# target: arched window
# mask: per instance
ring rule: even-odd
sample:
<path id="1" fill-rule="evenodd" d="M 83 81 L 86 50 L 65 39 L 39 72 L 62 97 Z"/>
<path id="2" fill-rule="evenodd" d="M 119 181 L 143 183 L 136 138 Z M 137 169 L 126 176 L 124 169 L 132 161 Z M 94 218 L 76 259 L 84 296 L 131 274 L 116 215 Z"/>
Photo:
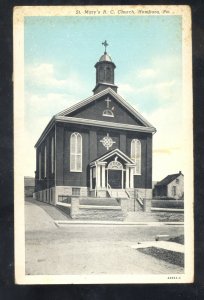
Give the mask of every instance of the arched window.
<path id="1" fill-rule="evenodd" d="M 54 137 L 52 137 L 51 142 L 51 173 L 54 173 Z"/>
<path id="2" fill-rule="evenodd" d="M 133 139 L 131 142 L 131 158 L 135 163 L 136 164 L 135 169 L 134 175 L 141 175 L 141 142 L 137 139 Z"/>
<path id="3" fill-rule="evenodd" d="M 47 152 L 46 147 L 45 145 L 44 152 L 44 177 L 47 177 Z"/>
<path id="4" fill-rule="evenodd" d="M 103 112 L 103 116 L 110 117 L 114 117 L 114 115 L 112 111 L 113 110 L 107 109 L 106 108 Z"/>
<path id="5" fill-rule="evenodd" d="M 41 152 L 39 152 L 39 155 L 38 160 L 39 158 L 38 164 L 39 178 L 40 180 L 41 178 Z"/>
<path id="6" fill-rule="evenodd" d="M 81 172 L 82 170 L 82 137 L 79 133 L 75 132 L 71 134 L 70 141 L 70 171 L 73 172 Z"/>

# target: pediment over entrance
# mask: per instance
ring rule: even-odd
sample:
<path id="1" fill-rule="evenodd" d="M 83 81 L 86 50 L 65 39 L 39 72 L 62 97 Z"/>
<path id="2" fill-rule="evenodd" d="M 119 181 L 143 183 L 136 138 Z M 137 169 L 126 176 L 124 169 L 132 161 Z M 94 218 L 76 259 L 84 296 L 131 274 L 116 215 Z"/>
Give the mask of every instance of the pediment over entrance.
<path id="1" fill-rule="evenodd" d="M 107 166 L 111 163 L 112 164 L 112 168 L 117 165 L 121 164 L 135 165 L 134 161 L 130 158 L 124 153 L 120 150 L 118 149 L 114 149 L 114 150 L 106 152 L 105 154 L 95 160 L 90 163 L 90 167 L 91 166 L 98 164 L 103 164 L 104 162 Z"/>
<path id="2" fill-rule="evenodd" d="M 118 149 L 113 149 L 115 150 L 109 151 L 97 159 L 90 163 L 90 190 L 94 189 L 96 194 L 101 193 L 105 196 L 107 190 L 110 194 L 111 189 L 116 189 L 120 190 L 126 188 L 124 189 L 134 188 L 134 173 L 133 171 L 135 167 L 135 163 L 128 156 Z"/>

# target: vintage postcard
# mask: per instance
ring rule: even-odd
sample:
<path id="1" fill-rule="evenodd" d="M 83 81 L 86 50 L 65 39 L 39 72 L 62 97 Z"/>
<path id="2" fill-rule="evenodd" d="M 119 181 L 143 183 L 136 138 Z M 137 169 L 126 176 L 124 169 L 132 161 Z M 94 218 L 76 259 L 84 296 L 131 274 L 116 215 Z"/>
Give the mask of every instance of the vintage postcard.
<path id="1" fill-rule="evenodd" d="M 20 284 L 152 283 L 189 283 L 194 281 L 193 194 L 193 138 L 191 30 L 191 12 L 189 6 L 44 6 L 22 7 L 14 8 L 14 101 L 15 233 L 15 283 Z"/>

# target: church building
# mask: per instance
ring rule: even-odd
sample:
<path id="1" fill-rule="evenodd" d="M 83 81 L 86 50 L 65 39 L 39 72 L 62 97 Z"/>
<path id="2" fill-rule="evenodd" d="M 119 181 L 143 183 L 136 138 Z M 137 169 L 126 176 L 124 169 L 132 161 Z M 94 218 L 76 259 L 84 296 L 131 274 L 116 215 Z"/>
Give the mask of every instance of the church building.
<path id="1" fill-rule="evenodd" d="M 60 201 L 61 197 L 71 196 L 88 197 L 133 198 L 136 192 L 143 198 L 152 198 L 152 137 L 156 130 L 147 120 L 117 93 L 118 88 L 114 81 L 116 67 L 110 56 L 106 53 L 107 42 L 102 43 L 105 47 L 105 51 L 98 61 L 95 65 L 96 71 L 96 84 L 93 90 L 93 95 L 86 99 L 81 101 L 74 105 L 55 115 L 50 121 L 39 138 L 35 146 L 36 153 L 35 191 L 34 195 L 35 199 L 55 205 Z"/>

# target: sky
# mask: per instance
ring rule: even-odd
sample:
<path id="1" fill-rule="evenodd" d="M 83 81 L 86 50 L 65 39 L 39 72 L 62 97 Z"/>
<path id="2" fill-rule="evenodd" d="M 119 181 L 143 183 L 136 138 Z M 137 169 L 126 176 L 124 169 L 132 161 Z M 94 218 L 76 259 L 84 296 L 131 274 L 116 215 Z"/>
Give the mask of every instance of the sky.
<path id="1" fill-rule="evenodd" d="M 92 95 L 92 91 L 95 86 L 95 70 L 94 66 L 104 52 L 103 41 L 107 40 L 109 45 L 106 49 L 116 66 L 115 73 L 115 83 L 118 87 L 118 93 L 147 119 L 158 130 L 153 137 L 153 180 L 157 181 L 169 174 L 176 173 L 183 169 L 182 141 L 182 21 L 181 16 L 124 16 L 88 17 L 62 16 L 52 17 L 25 17 L 24 30 L 24 57 L 25 91 L 24 95 L 25 107 L 24 123 L 25 127 L 25 142 L 26 152 L 24 172 L 25 176 L 34 176 L 35 166 L 35 151 L 34 146 L 51 117 L 62 110 Z"/>

